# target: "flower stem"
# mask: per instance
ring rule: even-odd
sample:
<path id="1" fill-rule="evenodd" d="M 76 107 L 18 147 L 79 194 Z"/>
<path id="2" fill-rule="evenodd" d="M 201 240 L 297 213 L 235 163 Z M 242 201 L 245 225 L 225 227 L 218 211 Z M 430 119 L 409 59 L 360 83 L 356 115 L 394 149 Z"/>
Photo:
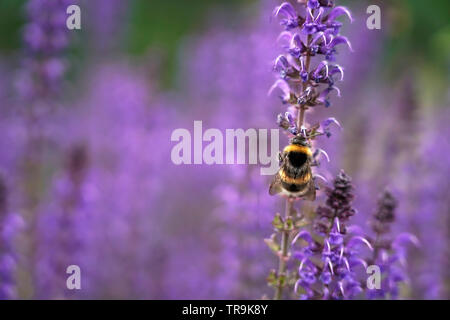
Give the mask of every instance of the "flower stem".
<path id="1" fill-rule="evenodd" d="M 275 292 L 274 300 L 281 300 L 282 296 L 283 289 L 287 280 L 286 277 L 287 262 L 289 257 L 289 251 L 290 247 L 289 240 L 289 230 L 282 230 L 281 249 L 281 253 L 279 257 L 279 265 L 277 275 L 278 281 Z M 290 217 L 293 211 L 293 198 L 287 198 L 286 203 L 285 222 L 289 216 Z"/>
<path id="2" fill-rule="evenodd" d="M 274 300 L 278 300 L 281 299 L 284 286 L 286 279 L 286 272 L 287 266 L 288 254 L 290 250 L 289 239 L 289 231 L 282 231 L 281 248 L 281 254 L 279 262 L 278 272 L 277 274 L 278 278 L 278 282 L 275 293 Z M 298 109 L 297 126 L 300 131 L 305 121 L 306 105 L 300 105 Z M 293 207 L 294 199 L 288 198 L 286 201 L 286 207 L 285 220 L 291 215 Z M 307 53 L 305 64 L 305 70 L 309 73 L 310 64 L 311 60 L 311 56 Z M 307 82 L 304 82 L 302 86 L 302 93 L 305 92 L 307 86 Z M 310 34 L 307 39 L 307 44 L 308 48 L 312 38 Z"/>

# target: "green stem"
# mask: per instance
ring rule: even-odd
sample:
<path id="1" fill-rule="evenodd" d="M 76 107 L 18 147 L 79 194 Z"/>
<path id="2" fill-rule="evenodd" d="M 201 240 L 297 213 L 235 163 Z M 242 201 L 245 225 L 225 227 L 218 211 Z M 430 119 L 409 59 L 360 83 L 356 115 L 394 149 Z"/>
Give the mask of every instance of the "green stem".
<path id="1" fill-rule="evenodd" d="M 281 254 L 279 258 L 279 263 L 277 275 L 278 282 L 275 291 L 274 300 L 280 300 L 282 297 L 283 289 L 285 285 L 286 281 L 287 261 L 289 257 L 289 248 L 290 250 L 289 237 L 290 231 L 286 230 L 282 230 L 281 249 Z M 293 199 L 288 198 L 286 202 L 286 209 L 284 222 L 288 219 L 293 211 Z"/>
<path id="2" fill-rule="evenodd" d="M 290 250 L 289 237 L 289 231 L 282 231 L 281 248 L 281 254 L 280 258 L 277 276 L 278 280 L 277 286 L 275 291 L 274 300 L 278 300 L 282 298 L 283 289 L 285 285 L 286 280 L 287 262 L 288 258 L 288 254 Z M 303 125 L 305 121 L 305 117 L 306 107 L 302 104 L 298 109 L 297 126 L 299 131 Z M 294 200 L 291 198 L 286 199 L 286 206 L 285 221 L 291 214 L 293 208 L 293 204 Z M 305 70 L 309 73 L 310 64 L 311 62 L 311 56 L 307 53 L 305 64 Z M 307 44 L 308 48 L 312 39 L 312 35 L 308 35 Z M 305 81 L 302 86 L 302 93 L 306 90 L 307 84 Z M 284 281 L 282 279 L 283 277 Z"/>

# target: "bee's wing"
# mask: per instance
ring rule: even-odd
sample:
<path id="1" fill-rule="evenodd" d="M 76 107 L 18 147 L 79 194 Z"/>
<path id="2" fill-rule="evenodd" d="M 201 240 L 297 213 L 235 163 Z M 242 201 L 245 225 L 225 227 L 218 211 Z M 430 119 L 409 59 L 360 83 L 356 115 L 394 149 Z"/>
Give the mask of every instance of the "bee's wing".
<path id="1" fill-rule="evenodd" d="M 281 180 L 279 174 L 277 173 L 274 177 L 270 185 L 269 192 L 270 195 L 275 195 L 281 192 L 282 191 Z"/>
<path id="2" fill-rule="evenodd" d="M 314 179 L 311 179 L 308 183 L 308 189 L 304 196 L 302 197 L 306 200 L 313 201 L 316 199 L 316 189 L 314 181 Z"/>

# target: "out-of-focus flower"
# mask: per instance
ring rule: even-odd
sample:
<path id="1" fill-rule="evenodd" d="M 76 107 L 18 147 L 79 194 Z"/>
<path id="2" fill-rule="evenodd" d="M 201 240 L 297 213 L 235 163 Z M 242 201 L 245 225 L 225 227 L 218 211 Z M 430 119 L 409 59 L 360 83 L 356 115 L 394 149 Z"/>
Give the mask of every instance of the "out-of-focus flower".
<path id="1" fill-rule="evenodd" d="M 17 77 L 15 82 L 19 96 L 28 102 L 42 99 L 46 99 L 56 94 L 61 87 L 63 76 L 67 68 L 65 60 L 61 57 L 61 53 L 65 51 L 69 44 L 69 31 L 66 26 L 66 8 L 72 4 L 76 4 L 76 1 L 64 0 L 29 0 L 26 7 L 26 11 L 28 22 L 23 31 L 23 36 L 25 47 L 23 65 L 21 70 Z"/>
<path id="2" fill-rule="evenodd" d="M 37 266 L 34 274 L 37 285 L 35 294 L 39 298 L 68 298 L 76 294 L 77 290 L 70 291 L 66 286 L 66 269 L 73 264 L 79 266 L 84 280 L 85 258 L 82 251 L 85 240 L 84 233 L 90 228 L 87 224 L 89 220 L 87 208 L 90 204 L 89 193 L 89 183 L 87 179 L 89 172 L 88 152 L 85 145 L 76 145 L 71 148 L 66 156 L 66 162 L 64 170 L 54 181 L 53 189 L 48 204 L 40 212 L 38 224 L 38 249 Z"/>
<path id="3" fill-rule="evenodd" d="M 8 192 L 6 182 L 2 174 L 0 174 L 0 300 L 17 298 L 16 281 L 16 270 L 18 255 L 17 249 L 14 242 L 16 236 L 24 224 L 22 218 L 17 214 L 9 212 L 8 197 Z"/>
<path id="4" fill-rule="evenodd" d="M 393 239 L 388 235 L 390 229 L 390 225 L 395 219 L 395 210 L 397 206 L 397 201 L 392 194 L 387 189 L 381 196 L 378 203 L 371 226 L 375 234 L 375 238 L 371 242 L 374 249 L 373 258 L 369 260 L 370 264 L 376 265 L 380 267 L 382 280 L 381 284 L 381 288 L 371 289 L 366 290 L 368 298 L 385 298 L 398 299 L 400 291 L 399 283 L 407 281 L 406 272 L 404 266 L 406 263 L 407 244 L 419 245 L 418 239 L 413 235 L 406 233 L 401 233 Z"/>

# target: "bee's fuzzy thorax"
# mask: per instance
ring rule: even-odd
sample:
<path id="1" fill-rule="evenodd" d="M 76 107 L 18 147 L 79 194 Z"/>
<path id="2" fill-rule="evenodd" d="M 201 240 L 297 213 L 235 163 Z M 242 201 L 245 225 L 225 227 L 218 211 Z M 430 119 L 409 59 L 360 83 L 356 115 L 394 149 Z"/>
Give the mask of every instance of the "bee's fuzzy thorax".
<path id="1" fill-rule="evenodd" d="M 296 144 L 291 144 L 287 146 L 286 146 L 284 150 L 285 153 L 294 152 L 298 152 L 306 154 L 309 156 L 312 156 L 312 153 L 309 147 Z"/>

